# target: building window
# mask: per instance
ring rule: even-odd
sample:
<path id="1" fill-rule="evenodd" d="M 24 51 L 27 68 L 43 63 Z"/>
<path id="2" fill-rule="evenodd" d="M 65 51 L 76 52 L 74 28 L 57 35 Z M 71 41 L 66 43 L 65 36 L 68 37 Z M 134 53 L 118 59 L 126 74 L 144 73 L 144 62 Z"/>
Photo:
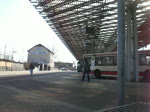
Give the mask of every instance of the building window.
<path id="1" fill-rule="evenodd" d="M 33 59 L 31 59 L 31 62 L 35 62 L 35 60 Z"/>
<path id="2" fill-rule="evenodd" d="M 48 62 L 45 58 L 43 61 L 44 63 L 48 63 Z"/>
<path id="3" fill-rule="evenodd" d="M 46 54 L 46 52 L 38 52 L 38 54 Z"/>
<path id="4" fill-rule="evenodd" d="M 37 47 L 36 50 L 40 51 L 41 49 L 41 47 Z"/>
<path id="5" fill-rule="evenodd" d="M 38 52 L 32 52 L 32 54 L 38 54 Z"/>

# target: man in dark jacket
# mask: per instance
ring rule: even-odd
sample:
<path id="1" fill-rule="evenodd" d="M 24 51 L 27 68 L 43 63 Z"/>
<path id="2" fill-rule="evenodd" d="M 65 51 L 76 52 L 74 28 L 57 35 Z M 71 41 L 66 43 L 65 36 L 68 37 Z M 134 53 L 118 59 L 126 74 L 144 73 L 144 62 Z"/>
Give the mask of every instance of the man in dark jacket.
<path id="1" fill-rule="evenodd" d="M 30 75 L 32 76 L 33 75 L 33 71 L 35 68 L 32 62 L 29 66 L 30 70 Z"/>
<path id="2" fill-rule="evenodd" d="M 89 77 L 90 67 L 88 62 L 85 58 L 84 60 L 84 63 L 83 68 L 84 66 L 83 76 L 81 81 L 84 81 L 85 75 L 86 73 L 88 78 L 88 83 L 90 80 L 90 75 Z"/>

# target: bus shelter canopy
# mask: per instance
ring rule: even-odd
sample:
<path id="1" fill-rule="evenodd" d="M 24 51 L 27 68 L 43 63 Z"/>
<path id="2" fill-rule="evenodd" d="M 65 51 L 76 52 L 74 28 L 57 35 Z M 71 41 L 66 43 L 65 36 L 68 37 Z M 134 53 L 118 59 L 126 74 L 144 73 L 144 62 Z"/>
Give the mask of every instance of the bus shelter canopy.
<path id="1" fill-rule="evenodd" d="M 77 60 L 82 59 L 83 54 L 88 53 L 95 53 L 108 52 L 115 51 L 117 47 L 117 1 L 115 0 L 30 0 L 30 1 L 37 10 L 39 13 L 47 23 L 53 30 L 61 40 L 64 44 L 76 58 Z M 150 26 L 150 1 L 148 0 L 126 0 L 126 8 L 127 10 L 127 6 L 137 4 L 136 9 L 137 26 L 138 34 L 138 47 L 140 48 L 149 44 L 150 44 L 149 34 L 150 34 L 149 30 Z"/>

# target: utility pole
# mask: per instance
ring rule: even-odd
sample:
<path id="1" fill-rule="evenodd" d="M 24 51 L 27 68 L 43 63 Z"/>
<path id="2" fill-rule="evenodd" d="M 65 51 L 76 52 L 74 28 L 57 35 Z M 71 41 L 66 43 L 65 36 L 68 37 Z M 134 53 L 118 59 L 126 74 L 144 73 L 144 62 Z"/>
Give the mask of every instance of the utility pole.
<path id="1" fill-rule="evenodd" d="M 16 53 L 16 50 L 15 52 L 13 47 L 12 49 L 12 54 L 11 61 L 13 62 L 14 57 L 14 53 Z"/>
<path id="2" fill-rule="evenodd" d="M 12 50 L 12 55 L 11 60 L 13 63 L 13 57 L 14 47 Z"/>

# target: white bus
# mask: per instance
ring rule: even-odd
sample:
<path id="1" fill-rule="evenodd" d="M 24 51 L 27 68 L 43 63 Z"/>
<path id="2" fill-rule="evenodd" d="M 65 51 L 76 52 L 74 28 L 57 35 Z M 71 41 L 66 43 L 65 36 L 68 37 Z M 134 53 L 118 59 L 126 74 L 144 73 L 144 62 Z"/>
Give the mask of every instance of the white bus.
<path id="1" fill-rule="evenodd" d="M 93 55 L 91 54 L 85 54 L 84 53 L 83 58 L 86 58 L 91 65 L 91 67 L 93 71 L 93 73 L 96 78 L 100 78 L 102 76 L 111 76 L 116 77 L 117 73 L 117 52 L 110 52 L 108 53 L 98 53 Z M 143 78 L 148 78 L 150 71 L 150 50 L 147 50 L 143 51 L 138 51 L 139 57 L 139 76 Z"/>

